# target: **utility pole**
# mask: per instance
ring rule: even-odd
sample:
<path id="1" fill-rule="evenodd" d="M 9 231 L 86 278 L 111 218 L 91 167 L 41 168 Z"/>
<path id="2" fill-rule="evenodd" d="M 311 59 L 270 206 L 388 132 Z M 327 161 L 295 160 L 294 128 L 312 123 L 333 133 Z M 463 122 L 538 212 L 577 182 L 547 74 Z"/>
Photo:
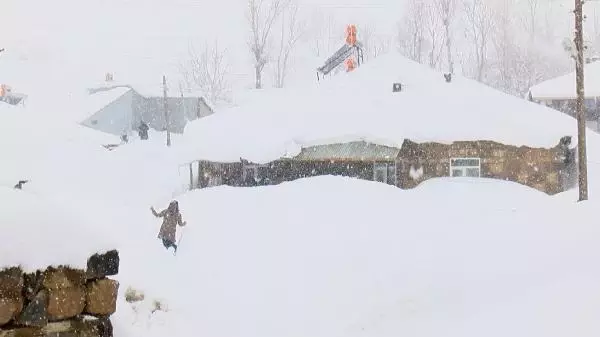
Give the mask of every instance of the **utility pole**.
<path id="1" fill-rule="evenodd" d="M 170 127 L 169 113 L 167 97 L 167 89 L 166 76 L 163 75 L 163 86 L 164 106 L 165 121 L 166 129 L 167 140 L 166 142 L 167 146 L 171 146 Z"/>
<path id="2" fill-rule="evenodd" d="M 583 0 L 575 0 L 575 7 L 574 11 L 575 17 L 575 37 L 574 42 L 576 49 L 576 89 L 577 95 L 576 106 L 577 116 L 578 138 L 578 165 L 579 201 L 583 201 L 588 199 L 587 159 L 586 150 L 586 119 L 584 107 L 584 56 L 583 33 Z"/>

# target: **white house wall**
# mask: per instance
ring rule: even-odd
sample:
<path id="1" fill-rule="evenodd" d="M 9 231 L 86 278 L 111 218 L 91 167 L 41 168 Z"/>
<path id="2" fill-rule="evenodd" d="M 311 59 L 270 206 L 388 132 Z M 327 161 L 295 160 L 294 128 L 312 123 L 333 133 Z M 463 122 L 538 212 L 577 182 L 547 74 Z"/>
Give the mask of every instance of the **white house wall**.
<path id="1" fill-rule="evenodd" d="M 132 114 L 133 91 L 129 91 L 97 112 L 82 123 L 84 125 L 97 130 L 119 136 L 130 133 L 132 129 L 132 125 L 134 118 Z"/>
<path id="2" fill-rule="evenodd" d="M 165 130 L 165 122 L 164 101 L 162 97 L 144 97 L 132 89 L 109 104 L 97 112 L 91 117 L 85 120 L 82 124 L 97 130 L 120 136 L 125 132 L 128 134 L 133 130 L 135 133 L 142 121 L 146 122 L 151 128 L 161 131 Z M 212 109 L 208 106 L 204 100 L 197 97 L 169 97 L 167 100 L 170 117 L 170 131 L 177 133 L 183 133 L 185 126 L 188 121 L 192 121 L 209 115 L 213 113 Z"/>

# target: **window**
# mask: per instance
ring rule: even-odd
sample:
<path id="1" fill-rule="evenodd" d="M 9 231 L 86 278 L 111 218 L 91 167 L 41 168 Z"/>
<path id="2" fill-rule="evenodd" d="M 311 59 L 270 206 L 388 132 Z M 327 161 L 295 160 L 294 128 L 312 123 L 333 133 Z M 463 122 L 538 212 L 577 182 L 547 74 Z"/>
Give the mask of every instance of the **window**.
<path id="1" fill-rule="evenodd" d="M 378 182 L 387 183 L 387 174 L 388 176 L 387 164 L 375 163 L 374 166 L 374 176 L 373 180 Z"/>
<path id="2" fill-rule="evenodd" d="M 252 178 L 255 180 L 259 179 L 258 178 L 258 167 L 253 165 L 247 165 L 249 166 L 245 166 L 243 170 L 243 179 L 246 181 L 251 178 Z"/>
<path id="3" fill-rule="evenodd" d="M 261 182 L 264 183 L 268 177 L 268 166 L 264 165 L 256 165 L 250 164 L 252 165 L 244 165 L 242 173 L 242 178 L 244 182 L 251 185 L 255 185 Z"/>
<path id="4" fill-rule="evenodd" d="M 480 158 L 450 158 L 450 177 L 481 177 L 481 163 Z"/>
<path id="5" fill-rule="evenodd" d="M 373 170 L 373 180 L 384 183 L 389 184 L 395 185 L 396 181 L 396 168 L 395 163 L 374 163 Z"/>

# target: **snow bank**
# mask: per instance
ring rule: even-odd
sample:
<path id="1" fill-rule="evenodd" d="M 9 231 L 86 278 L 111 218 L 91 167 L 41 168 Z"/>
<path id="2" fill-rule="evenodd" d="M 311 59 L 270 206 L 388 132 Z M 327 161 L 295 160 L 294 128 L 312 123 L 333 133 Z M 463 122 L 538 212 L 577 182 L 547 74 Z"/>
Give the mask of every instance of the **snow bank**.
<path id="1" fill-rule="evenodd" d="M 183 162 L 200 159 L 227 161 L 237 161 L 240 157 L 257 162 L 266 162 L 281 157 L 286 151 L 286 144 L 292 141 L 301 144 L 330 143 L 332 139 L 369 140 L 399 146 L 406 138 L 416 141 L 436 141 L 446 143 L 459 140 L 493 140 L 507 144 L 549 147 L 556 146 L 561 137 L 576 134 L 575 120 L 551 109 L 500 92 L 470 80 L 456 76 L 451 83 L 446 83 L 442 74 L 404 58 L 396 53 L 390 53 L 365 64 L 352 73 L 346 73 L 321 81 L 318 85 L 304 89 L 268 90 L 243 106 L 238 106 L 192 123 L 186 129 L 187 144 L 182 150 Z M 395 81 L 403 85 L 402 92 L 392 93 L 392 85 Z"/>
<path id="2" fill-rule="evenodd" d="M 551 284 L 563 284 L 566 275 L 579 275 L 600 257 L 597 245 L 600 233 L 587 209 L 582 217 L 577 214 L 582 209 L 517 184 L 484 179 L 476 180 L 454 178 L 434 179 L 411 191 L 405 191 L 379 183 L 327 176 L 300 180 L 281 185 L 252 188 L 234 188 L 225 186 L 193 192 L 179 198 L 183 216 L 187 223 L 176 259 L 154 239 L 160 222 L 147 214 L 145 218 L 156 226 L 144 225 L 137 244 L 124 254 L 135 254 L 152 265 L 130 260 L 121 279 L 160 295 L 169 305 L 169 313 L 144 316 L 153 327 L 150 335 L 177 325 L 174 335 L 194 333 L 215 336 L 438 336 L 442 333 L 453 336 L 479 336 L 495 326 L 539 332 L 530 336 L 546 336 L 543 332 L 577 323 L 583 337 L 599 333 L 593 311 L 571 321 L 573 306 L 595 308 L 600 301 L 579 297 L 566 303 L 568 288 L 578 284 L 584 287 L 600 280 L 600 275 L 593 271 L 556 289 Z M 571 305 L 551 307 L 551 320 L 536 319 L 526 320 L 516 314 L 522 304 L 534 309 L 548 306 L 554 301 Z M 122 324 L 134 314 L 133 309 L 124 309 L 114 317 Z M 143 283 L 143 275 L 164 275 L 151 280 Z M 487 324 L 478 324 L 477 318 L 484 316 Z M 167 206 L 166 198 L 158 207 Z"/>
<path id="3" fill-rule="evenodd" d="M 49 200 L 24 191 L 0 187 L 0 202 L 1 206 L 0 219 L 3 240 L 0 246 L 0 267 L 20 265 L 27 270 L 44 269 L 50 265 L 68 265 L 80 268 L 86 268 L 87 258 L 93 254 L 118 248 L 110 238 L 113 233 L 103 229 L 102 224 L 95 224 L 85 217 L 76 209 L 72 209 Z"/>

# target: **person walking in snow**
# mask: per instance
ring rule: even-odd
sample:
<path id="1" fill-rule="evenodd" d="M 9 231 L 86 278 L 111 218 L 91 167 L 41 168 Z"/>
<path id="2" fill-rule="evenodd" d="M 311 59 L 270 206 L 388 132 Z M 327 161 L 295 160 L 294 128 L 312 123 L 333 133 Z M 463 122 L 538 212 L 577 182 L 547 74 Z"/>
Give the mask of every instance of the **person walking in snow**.
<path id="1" fill-rule="evenodd" d="M 148 124 L 143 121 L 142 120 L 138 128 L 138 133 L 141 140 L 148 140 L 148 134 L 149 128 Z"/>
<path id="2" fill-rule="evenodd" d="M 161 239 L 166 249 L 173 247 L 175 254 L 177 250 L 176 237 L 176 229 L 177 225 L 182 227 L 186 225 L 186 221 L 182 221 L 182 217 L 179 211 L 178 202 L 174 199 L 169 205 L 167 209 L 157 213 L 155 209 L 151 206 L 151 210 L 154 216 L 163 218 L 163 222 L 159 231 L 158 238 Z"/>

